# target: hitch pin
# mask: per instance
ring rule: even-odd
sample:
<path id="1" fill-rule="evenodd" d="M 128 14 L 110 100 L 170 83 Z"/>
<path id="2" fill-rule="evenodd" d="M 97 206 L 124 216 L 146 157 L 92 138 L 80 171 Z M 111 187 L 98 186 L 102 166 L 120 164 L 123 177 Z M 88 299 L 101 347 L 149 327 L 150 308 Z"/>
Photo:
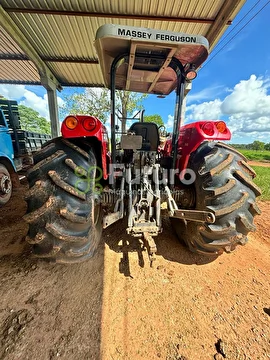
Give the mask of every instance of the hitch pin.
<path id="1" fill-rule="evenodd" d="M 165 186 L 165 191 L 167 194 L 168 197 L 167 201 L 168 199 L 169 211 L 169 215 L 172 216 L 174 215 L 175 210 L 178 210 L 178 207 L 176 203 L 171 194 L 171 192 L 168 186 Z"/>
<path id="2" fill-rule="evenodd" d="M 153 238 L 148 232 L 144 232 L 143 235 L 145 240 L 147 244 L 147 246 L 150 262 L 150 267 L 152 267 L 154 259 L 155 260 L 156 260 L 156 256 L 157 249 L 156 244 Z"/>

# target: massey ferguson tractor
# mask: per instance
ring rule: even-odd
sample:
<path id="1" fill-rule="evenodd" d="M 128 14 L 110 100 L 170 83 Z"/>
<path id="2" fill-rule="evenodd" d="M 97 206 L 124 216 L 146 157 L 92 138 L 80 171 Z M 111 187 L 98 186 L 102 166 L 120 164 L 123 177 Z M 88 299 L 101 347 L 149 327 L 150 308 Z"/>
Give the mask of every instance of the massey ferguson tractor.
<path id="1" fill-rule="evenodd" d="M 166 203 L 172 226 L 179 238 L 183 240 L 191 251 L 208 255 L 232 251 L 237 244 L 246 244 L 248 232 L 255 230 L 253 219 L 260 211 L 255 201 L 261 190 L 252 182 L 256 174 L 240 153 L 222 142 L 232 137 L 224 121 L 201 121 L 186 125 L 182 125 L 182 107 L 186 84 L 196 77 L 196 71 L 208 57 L 208 41 L 202 36 L 125 26 L 105 25 L 97 30 L 95 44 L 105 84 L 111 91 L 111 137 L 110 142 L 105 126 L 93 115 L 71 115 L 66 117 L 62 124 L 62 136 L 47 142 L 34 158 L 34 165 L 28 173 L 29 189 L 27 194 L 28 210 L 24 218 L 29 224 L 28 241 L 33 247 L 33 252 L 36 256 L 62 263 L 80 262 L 93 256 L 101 238 L 102 230 L 121 219 L 126 219 L 126 230 L 129 235 L 143 239 L 148 250 L 151 263 L 155 259 L 156 247 L 155 239 L 162 230 L 161 204 Z M 162 130 L 154 122 L 135 121 L 126 132 L 119 134 L 116 123 L 115 89 L 165 96 L 176 91 L 176 101 L 173 132 L 165 141 L 161 141 Z"/>

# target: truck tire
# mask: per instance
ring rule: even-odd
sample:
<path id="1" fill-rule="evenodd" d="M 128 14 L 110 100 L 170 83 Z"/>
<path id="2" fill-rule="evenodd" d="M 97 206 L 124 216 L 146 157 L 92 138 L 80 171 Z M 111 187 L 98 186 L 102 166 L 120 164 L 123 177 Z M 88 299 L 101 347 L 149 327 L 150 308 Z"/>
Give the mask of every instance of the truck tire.
<path id="1" fill-rule="evenodd" d="M 102 211 L 98 197 L 95 191 L 96 163 L 96 158 L 92 148 L 84 150 L 73 142 L 67 140 L 60 137 L 50 141 L 39 151 L 34 155 L 34 165 L 28 172 L 29 189 L 26 198 L 28 205 L 28 209 L 24 218 L 29 224 L 29 229 L 27 240 L 33 247 L 33 252 L 37 257 L 46 258 L 59 263 L 74 263 L 83 261 L 93 256 L 100 241 L 102 230 Z"/>
<path id="2" fill-rule="evenodd" d="M 2 164 L 0 164 L 0 206 L 2 206 L 6 204 L 10 199 L 12 192 L 12 183 L 11 176 L 7 168 Z"/>
<path id="3" fill-rule="evenodd" d="M 185 242 L 191 251 L 203 254 L 221 254 L 223 251 L 230 252 L 235 249 L 236 245 L 240 244 L 244 245 L 247 241 L 247 234 L 256 229 L 252 219 L 256 215 L 261 213 L 256 203 L 256 197 L 261 194 L 260 190 L 252 180 L 256 175 L 253 169 L 248 165 L 244 156 L 230 146 L 222 143 L 208 142 L 204 142 L 191 156 L 188 167 L 195 172 L 196 179 L 193 185 L 196 198 L 195 210 L 210 211 L 215 214 L 215 223 L 211 224 L 188 221 L 184 225 L 184 222 L 175 218 L 171 218 L 172 225 L 179 238 Z"/>

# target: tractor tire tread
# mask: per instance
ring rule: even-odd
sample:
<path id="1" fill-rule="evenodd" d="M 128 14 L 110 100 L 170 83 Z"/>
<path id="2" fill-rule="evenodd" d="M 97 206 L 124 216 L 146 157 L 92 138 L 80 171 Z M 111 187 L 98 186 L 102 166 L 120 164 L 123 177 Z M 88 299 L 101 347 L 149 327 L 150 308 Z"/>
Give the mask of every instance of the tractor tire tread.
<path id="1" fill-rule="evenodd" d="M 38 257 L 61 263 L 75 263 L 83 261 L 93 256 L 98 246 L 101 237 L 102 227 L 102 212 L 94 210 L 100 207 L 93 188 L 89 187 L 88 179 L 82 178 L 80 173 L 68 166 L 68 158 L 81 169 L 83 174 L 87 174 L 87 168 L 95 169 L 96 159 L 93 151 L 89 145 L 89 153 L 70 141 L 62 138 L 55 138 L 34 156 L 35 166 L 40 171 L 28 171 L 29 190 L 26 195 L 28 209 L 24 218 L 29 224 L 29 231 L 26 239 L 32 246 L 33 254 Z"/>
<path id="2" fill-rule="evenodd" d="M 195 210 L 210 211 L 214 213 L 216 219 L 214 224 L 198 223 L 191 221 L 185 223 L 172 217 L 172 224 L 179 238 L 183 240 L 191 251 L 203 254 L 221 254 L 223 251 L 228 252 L 234 250 L 237 244 L 244 245 L 247 241 L 247 236 L 250 231 L 254 231 L 256 228 L 253 222 L 253 217 L 261 212 L 256 202 L 256 197 L 261 194 L 260 190 L 252 180 L 255 173 L 246 163 L 246 159 L 238 151 L 223 143 L 205 142 L 191 155 L 188 167 L 195 171 L 196 177 L 194 188 L 196 195 L 196 201 Z"/>

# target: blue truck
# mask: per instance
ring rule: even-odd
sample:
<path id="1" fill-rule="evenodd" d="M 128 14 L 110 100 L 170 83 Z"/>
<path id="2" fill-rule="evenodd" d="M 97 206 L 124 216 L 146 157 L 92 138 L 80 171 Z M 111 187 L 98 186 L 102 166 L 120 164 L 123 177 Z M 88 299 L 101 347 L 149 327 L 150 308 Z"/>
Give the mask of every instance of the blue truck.
<path id="1" fill-rule="evenodd" d="M 20 122 L 20 118 L 18 109 L 18 105 L 16 101 L 0 99 L 0 206 L 5 205 L 9 200 L 11 196 L 13 187 L 19 187 L 19 173 L 27 169 L 33 162 L 33 153 L 40 149 L 42 144 L 51 139 L 50 135 L 40 134 L 22 130 Z"/>

